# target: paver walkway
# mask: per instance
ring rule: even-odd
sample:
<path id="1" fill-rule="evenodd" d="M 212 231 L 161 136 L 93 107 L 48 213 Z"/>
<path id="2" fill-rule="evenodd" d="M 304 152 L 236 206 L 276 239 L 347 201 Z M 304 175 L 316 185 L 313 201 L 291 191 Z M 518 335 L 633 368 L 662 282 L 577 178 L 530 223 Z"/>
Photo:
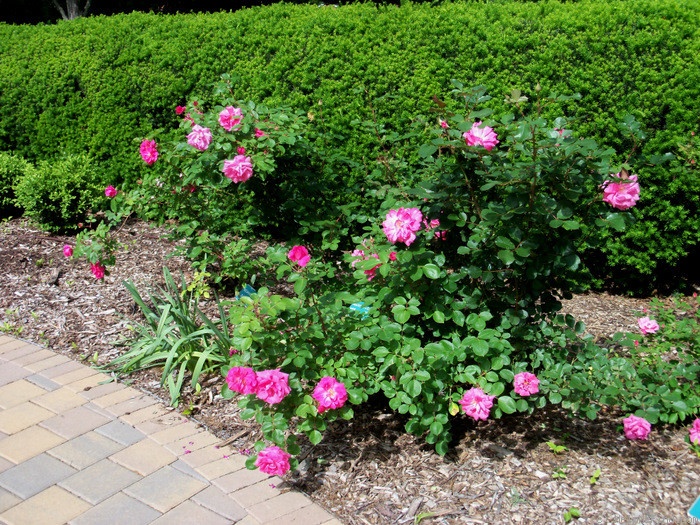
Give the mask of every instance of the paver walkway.
<path id="1" fill-rule="evenodd" d="M 49 350 L 8 336 L 0 335 L 0 523 L 15 525 L 40 524 L 44 525 L 160 524 L 320 525 L 342 525 L 339 520 L 301 493 L 279 490 L 282 479 L 245 469 L 245 458 L 228 447 L 218 448 L 216 437 L 148 395 L 120 383 L 108 382 L 109 376 Z"/>

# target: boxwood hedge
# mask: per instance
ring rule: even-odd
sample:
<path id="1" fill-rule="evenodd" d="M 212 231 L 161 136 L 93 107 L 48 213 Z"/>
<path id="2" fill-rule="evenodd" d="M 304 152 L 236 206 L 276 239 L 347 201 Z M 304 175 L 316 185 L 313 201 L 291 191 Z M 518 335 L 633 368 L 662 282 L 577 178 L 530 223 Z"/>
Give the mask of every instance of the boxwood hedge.
<path id="1" fill-rule="evenodd" d="M 627 112 L 635 116 L 648 136 L 638 153 L 645 158 L 676 150 L 698 126 L 697 102 L 700 98 L 700 45 L 697 0 L 600 0 L 524 2 L 506 1 L 383 6 L 356 4 L 341 7 L 281 4 L 226 13 L 177 15 L 142 14 L 91 17 L 49 25 L 28 26 L 0 25 L 0 150 L 13 151 L 35 162 L 61 154 L 87 153 L 99 162 L 105 182 L 133 184 L 145 167 L 138 157 L 138 141 L 156 129 L 173 130 L 176 125 L 174 106 L 196 98 L 206 104 L 210 85 L 226 72 L 237 78 L 236 97 L 261 101 L 269 105 L 284 104 L 311 112 L 316 126 L 333 136 L 333 149 L 353 161 L 354 170 L 345 167 L 349 186 L 371 171 L 382 146 L 370 122 L 383 123 L 381 134 L 405 131 L 417 114 L 428 114 L 434 96 L 449 93 L 451 79 L 487 86 L 495 109 L 502 109 L 504 95 L 517 87 L 531 97 L 538 82 L 545 93 L 582 94 L 582 100 L 546 110 L 551 116 L 563 109 L 574 118 L 576 131 L 616 148 L 623 162 L 632 145 L 620 132 L 617 123 Z M 668 165 L 635 165 L 646 195 L 636 211 L 638 226 L 620 239 L 611 239 L 604 257 L 613 264 L 607 275 L 647 275 L 680 264 L 700 239 L 697 203 L 689 191 L 697 191 L 694 174 L 680 164 L 671 170 Z M 685 210 L 684 221 L 666 221 L 669 209 Z M 392 152 L 410 159 L 410 142 Z"/>

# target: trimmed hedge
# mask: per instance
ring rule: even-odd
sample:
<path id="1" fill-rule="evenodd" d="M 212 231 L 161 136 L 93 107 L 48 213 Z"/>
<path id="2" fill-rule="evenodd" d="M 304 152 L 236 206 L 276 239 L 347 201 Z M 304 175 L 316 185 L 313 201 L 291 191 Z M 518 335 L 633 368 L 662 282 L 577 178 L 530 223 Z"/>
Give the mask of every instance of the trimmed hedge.
<path id="1" fill-rule="evenodd" d="M 569 102 L 564 110 L 575 119 L 576 132 L 616 148 L 622 161 L 632 145 L 620 134 L 617 123 L 627 111 L 635 115 L 648 135 L 642 151 L 646 157 L 675 150 L 698 125 L 697 102 L 700 98 L 700 37 L 697 23 L 700 7 L 696 0 L 584 0 L 576 3 L 546 2 L 453 3 L 434 6 L 412 3 L 399 7 L 356 4 L 338 8 L 282 4 L 227 13 L 166 16 L 140 13 L 79 19 L 54 25 L 24 26 L 0 25 L 0 134 L 0 149 L 13 150 L 33 161 L 58 154 L 87 152 L 100 163 L 105 183 L 134 183 L 145 168 L 138 155 L 138 141 L 156 129 L 175 129 L 174 106 L 196 98 L 206 104 L 212 83 L 224 72 L 237 77 L 236 97 L 257 100 L 271 106 L 284 104 L 313 113 L 315 125 L 336 137 L 334 148 L 358 165 L 348 176 L 348 185 L 375 169 L 374 159 L 383 148 L 369 122 L 385 123 L 384 133 L 404 133 L 416 115 L 430 111 L 433 95 L 444 96 L 453 77 L 469 85 L 486 84 L 495 109 L 503 109 L 503 96 L 518 87 L 531 97 L 538 81 L 545 93 L 582 94 L 581 102 Z M 668 181 L 667 166 L 635 167 L 646 196 L 636 212 L 640 227 L 610 245 L 609 254 L 618 271 L 653 272 L 662 264 L 676 264 L 699 239 L 700 220 L 695 212 L 684 225 L 667 232 L 658 212 L 672 202 L 695 209 Z M 640 255 L 638 239 L 654 222 L 659 242 Z M 392 144 L 397 155 L 412 158 L 410 150 Z M 630 249 L 645 260 L 628 262 L 626 255 Z M 563 109 L 550 107 L 545 117 Z"/>

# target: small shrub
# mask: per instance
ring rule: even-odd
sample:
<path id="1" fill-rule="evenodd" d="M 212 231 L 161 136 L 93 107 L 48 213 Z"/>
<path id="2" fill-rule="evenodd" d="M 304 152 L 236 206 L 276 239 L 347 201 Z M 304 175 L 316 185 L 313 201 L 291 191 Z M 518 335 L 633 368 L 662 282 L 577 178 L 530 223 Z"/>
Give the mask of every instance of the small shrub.
<path id="1" fill-rule="evenodd" d="M 18 180 L 14 188 L 18 205 L 25 210 L 25 214 L 37 222 L 42 228 L 52 232 L 72 232 L 78 230 L 88 219 L 89 212 L 98 210 L 105 200 L 104 187 L 100 180 L 97 165 L 86 154 L 66 156 L 52 161 L 40 161 L 35 170 L 28 171 Z"/>
<path id="2" fill-rule="evenodd" d="M 34 170 L 33 165 L 21 157 L 10 153 L 0 152 L 0 218 L 4 218 L 17 213 L 21 213 L 21 210 L 16 205 L 13 187 L 22 177 L 27 176 Z"/>

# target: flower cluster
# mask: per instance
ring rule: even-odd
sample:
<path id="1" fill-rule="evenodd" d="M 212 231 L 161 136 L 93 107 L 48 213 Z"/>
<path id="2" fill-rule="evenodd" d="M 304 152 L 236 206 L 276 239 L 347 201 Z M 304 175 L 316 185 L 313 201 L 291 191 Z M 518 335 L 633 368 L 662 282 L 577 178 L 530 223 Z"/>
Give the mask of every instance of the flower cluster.
<path id="1" fill-rule="evenodd" d="M 158 159 L 158 155 L 157 146 L 155 141 L 146 139 L 147 140 L 143 140 L 140 146 L 140 153 L 142 158 L 147 165 L 151 165 L 155 163 Z"/>
<path id="2" fill-rule="evenodd" d="M 627 439 L 632 440 L 646 440 L 651 432 L 651 424 L 646 419 L 633 415 L 631 415 L 623 420 L 624 433 Z"/>
<path id="3" fill-rule="evenodd" d="M 253 175 L 253 167 L 251 158 L 242 154 L 238 154 L 231 160 L 225 160 L 223 166 L 223 172 L 225 176 L 235 183 L 239 183 L 247 181 Z"/>
<path id="4" fill-rule="evenodd" d="M 638 319 L 638 325 L 640 330 L 643 335 L 646 335 L 655 333 L 660 329 L 659 325 L 656 321 L 651 319 L 647 316 Z"/>
<path id="5" fill-rule="evenodd" d="M 310 255 L 307 248 L 303 246 L 299 245 L 294 245 L 290 250 L 287 255 L 289 260 L 297 263 L 302 268 L 306 266 L 310 261 Z"/>
<path id="6" fill-rule="evenodd" d="M 487 126 L 483 126 L 481 120 L 473 123 L 472 128 L 467 132 L 463 133 L 463 136 L 468 146 L 482 146 L 487 151 L 491 151 L 499 142 L 496 134 L 492 128 Z"/>
<path id="7" fill-rule="evenodd" d="M 386 218 L 382 224 L 384 232 L 390 242 L 394 243 L 401 242 L 409 246 L 415 241 L 416 237 L 415 233 L 420 230 L 423 219 L 422 212 L 417 208 L 400 208 L 397 210 L 391 210 L 387 213 Z"/>
<path id="8" fill-rule="evenodd" d="M 288 382 L 288 374 L 284 373 L 279 370 L 264 370 L 256 373 L 252 368 L 246 367 L 232 367 L 227 374 L 226 380 L 230 390 L 246 395 L 253 394 L 263 401 L 271 405 L 280 403 L 291 391 Z"/>
<path id="9" fill-rule="evenodd" d="M 609 204 L 614 208 L 621 210 L 626 210 L 634 206 L 640 198 L 640 187 L 637 181 L 637 175 L 628 176 L 624 174 L 618 173 L 614 176 L 614 180 L 606 180 L 603 184 L 603 201 Z"/>

